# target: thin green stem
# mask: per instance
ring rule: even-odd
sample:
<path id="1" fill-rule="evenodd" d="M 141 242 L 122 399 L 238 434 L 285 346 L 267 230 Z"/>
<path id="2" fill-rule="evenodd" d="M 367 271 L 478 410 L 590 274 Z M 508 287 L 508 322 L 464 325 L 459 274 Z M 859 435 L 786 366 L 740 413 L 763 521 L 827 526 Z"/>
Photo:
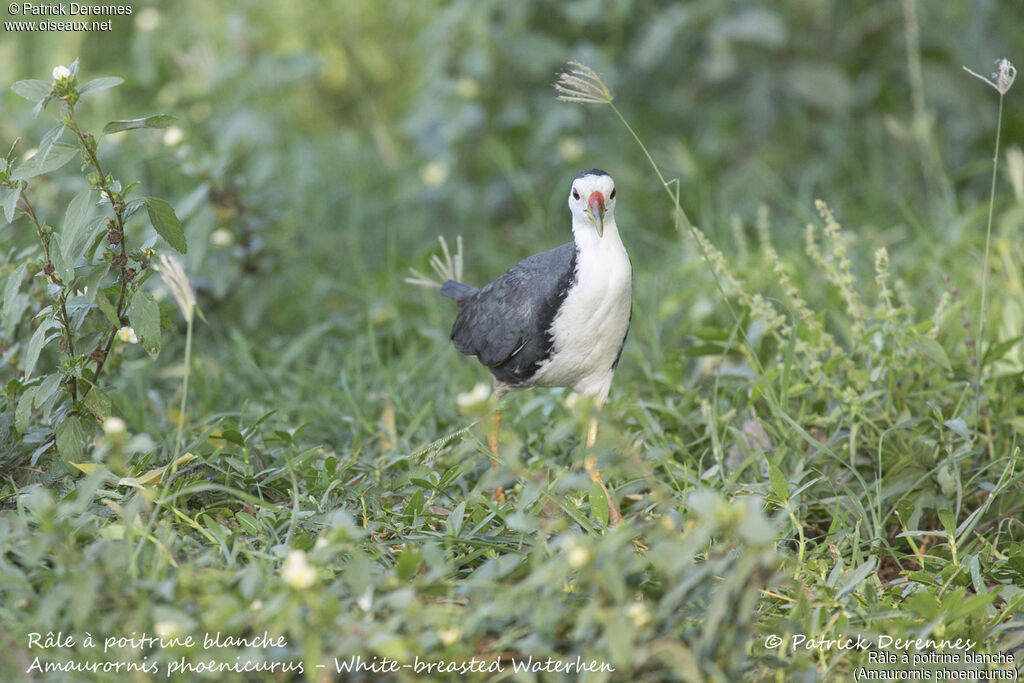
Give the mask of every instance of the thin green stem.
<path id="1" fill-rule="evenodd" d="M 989 275 L 990 248 L 998 165 L 1002 114 L 1003 110 L 1003 94 L 1000 92 L 997 120 L 993 166 L 990 191 L 990 197 L 987 220 L 981 299 L 980 319 L 977 334 L 979 341 L 976 352 L 978 356 L 976 360 L 975 371 L 975 387 L 977 395 L 980 399 L 981 389 L 981 368 L 984 350 L 982 344 L 984 339 L 987 309 L 987 291 Z"/>
<path id="2" fill-rule="evenodd" d="M 610 101 L 608 105 L 620 120 L 641 149 L 669 197 L 673 202 L 678 213 L 687 228 L 693 231 L 693 226 L 685 212 L 679 203 L 677 196 L 674 196 L 669 188 L 669 182 L 666 181 L 660 169 L 650 153 L 646 146 L 616 106 Z"/>
<path id="3" fill-rule="evenodd" d="M 174 458 L 172 467 L 174 467 L 180 454 L 184 425 L 191 365 L 191 359 L 193 328 L 193 315 L 188 315 L 186 319 L 187 324 L 185 345 L 184 360 L 185 365 L 182 386 L 182 394 L 179 406 L 177 430 L 175 441 Z"/>

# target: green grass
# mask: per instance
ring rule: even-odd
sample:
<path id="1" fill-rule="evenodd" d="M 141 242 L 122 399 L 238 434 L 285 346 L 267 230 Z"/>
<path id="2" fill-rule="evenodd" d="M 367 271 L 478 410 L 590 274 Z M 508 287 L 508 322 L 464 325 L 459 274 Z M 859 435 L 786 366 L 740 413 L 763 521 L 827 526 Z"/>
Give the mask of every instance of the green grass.
<path id="1" fill-rule="evenodd" d="M 902 79 L 909 26 L 899 8 L 848 15 L 841 5 L 813 18 L 794 3 L 777 16 L 789 27 L 810 21 L 821 35 L 793 31 L 787 51 L 772 47 L 772 21 L 695 2 L 691 20 L 712 38 L 733 20 L 753 21 L 752 43 L 729 48 L 762 58 L 731 91 L 714 79 L 726 56 L 709 44 L 691 83 L 679 84 L 650 64 L 661 16 L 624 16 L 621 27 L 650 54 L 606 29 L 616 110 L 557 103 L 545 67 L 564 64 L 575 29 L 545 33 L 545 7 L 495 18 L 471 2 L 402 19 L 419 38 L 388 57 L 373 46 L 388 33 L 390 10 L 354 6 L 323 16 L 349 51 L 339 56 L 307 17 L 289 15 L 289 31 L 271 32 L 291 10 L 261 6 L 241 32 L 261 67 L 247 74 L 214 28 L 177 26 L 123 37 L 153 49 L 135 65 L 118 64 L 88 45 L 82 73 L 125 76 L 125 86 L 79 106 L 82 128 L 173 109 L 187 136 L 182 146 L 164 145 L 159 131 L 126 133 L 99 146 L 103 169 L 173 203 L 189 237 L 184 261 L 204 317 L 187 326 L 156 274 L 141 289 L 158 295 L 163 349 L 153 358 L 137 346 L 115 345 L 100 385 L 128 429 L 107 431 L 63 389 L 16 425 L 17 403 L 29 387 L 20 370 L 38 312 L 52 301 L 41 279 L 42 247 L 26 216 L 0 231 L 0 283 L 27 262 L 25 310 L 4 313 L 0 335 L 0 678 L 18 680 L 35 662 L 121 662 L 154 667 L 157 680 L 175 663 L 263 661 L 302 665 L 309 680 L 328 680 L 314 665 L 347 659 L 503 664 L 507 680 L 571 680 L 573 676 L 514 674 L 512 661 L 583 658 L 615 668 L 590 680 L 849 680 L 860 666 L 879 669 L 868 651 L 806 646 L 799 639 L 970 639 L 975 653 L 1024 655 L 1024 474 L 1020 458 L 1022 353 L 1024 196 L 1001 154 L 998 183 L 989 188 L 997 106 L 1003 106 L 1003 145 L 1015 145 L 1016 89 L 1001 102 L 962 72 L 954 54 L 917 53 L 927 67 L 912 96 L 886 83 L 866 105 L 841 109 L 821 88 L 857 100 L 870 85 L 815 68 L 827 41 L 845 67 Z M 492 468 L 484 426 L 490 407 L 457 405 L 487 373 L 448 343 L 453 306 L 433 292 L 402 283 L 410 265 L 424 272 L 437 235 L 464 235 L 467 281 L 484 283 L 520 257 L 566 240 L 563 183 L 580 164 L 607 167 L 617 178 L 623 236 L 634 263 L 634 322 L 602 421 L 596 456 L 627 522 L 609 527 L 582 462 L 588 407 L 553 389 L 512 394 L 504 400 L 500 463 Z M 29 186 L 41 222 L 63 230 L 66 205 L 87 183 L 72 163 Z M 480 94 L 466 99 L 441 63 L 426 59 L 406 74 L 408 56 L 445 55 L 454 20 Z M 501 84 L 540 125 L 524 131 L 509 100 L 492 88 L 476 40 L 513 64 Z M 31 104 L 11 98 L 4 136 L 40 139 L 57 109 L 30 118 Z M 177 46 L 191 40 L 218 56 L 216 69 L 183 77 L 167 73 Z M 141 213 L 125 224 L 128 247 L 170 252 Z M 920 18 L 926 48 L 962 19 L 962 6 Z M 74 370 L 55 338 L 40 354 L 38 376 L 66 377 Z M 285 646 L 205 648 L 203 636 L 255 637 L 284 637 Z M 488 41 L 481 15 L 511 27 L 536 55 L 527 59 L 517 41 Z M 107 324 L 93 309 L 75 338 L 86 355 Z M 802 104 L 791 110 L 748 95 L 785 84 Z M 164 647 L 103 641 L 133 634 L 196 640 Z M 664 103 L 640 97 L 635 70 L 667 85 Z M 974 102 L 969 113 L 947 101 L 936 83 L 954 82 Z M 698 96 L 707 109 L 686 113 L 687 133 L 673 126 L 672 107 Z M 553 140 L 572 134 L 586 148 L 583 160 L 561 158 Z M 450 175 L 439 187 L 423 183 L 423 165 L 440 158 Z M 72 646 L 33 647 L 28 633 L 74 636 Z M 960 50 L 995 18 L 973 13 Z M 19 62 L 18 79 L 48 75 Z M 180 679 L 222 680 L 226 675 L 181 673 Z M 494 126 L 476 128 L 474 103 Z M 309 48 L 291 55 L 289 36 Z M 67 414 L 83 432 L 68 437 Z M 66 679 L 115 679 L 101 672 Z M 279 669 L 272 681 L 302 678 Z"/>

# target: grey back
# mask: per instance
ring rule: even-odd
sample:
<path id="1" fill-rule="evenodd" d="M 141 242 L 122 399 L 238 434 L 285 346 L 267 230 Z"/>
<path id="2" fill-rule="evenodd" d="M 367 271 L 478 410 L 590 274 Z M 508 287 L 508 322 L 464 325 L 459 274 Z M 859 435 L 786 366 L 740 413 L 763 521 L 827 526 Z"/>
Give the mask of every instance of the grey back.
<path id="1" fill-rule="evenodd" d="M 549 331 L 560 306 L 576 277 L 576 244 L 569 242 L 554 249 L 533 255 L 519 262 L 500 277 L 459 303 L 461 310 L 452 328 L 451 337 L 456 349 L 465 355 L 475 355 L 497 379 L 514 387 L 526 386 L 540 363 L 550 356 L 553 343 Z"/>

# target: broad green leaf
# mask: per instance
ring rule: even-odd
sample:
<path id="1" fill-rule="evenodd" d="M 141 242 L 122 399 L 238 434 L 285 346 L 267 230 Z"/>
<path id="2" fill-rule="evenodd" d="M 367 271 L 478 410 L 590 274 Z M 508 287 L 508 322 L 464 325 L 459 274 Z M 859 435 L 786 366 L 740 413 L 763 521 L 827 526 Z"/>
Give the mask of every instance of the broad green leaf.
<path id="1" fill-rule="evenodd" d="M 89 439 L 89 435 L 81 418 L 77 416 L 70 416 L 58 425 L 56 429 L 56 444 L 59 455 L 67 462 L 80 461 L 84 455 Z"/>
<path id="2" fill-rule="evenodd" d="M 9 275 L 4 289 L 3 302 L 3 310 L 2 314 L 5 321 L 13 314 L 17 295 L 27 272 L 27 267 L 24 263 L 19 266 Z"/>
<path id="3" fill-rule="evenodd" d="M 42 80 L 31 79 L 14 82 L 11 87 L 13 91 L 22 97 L 32 102 L 37 102 L 49 95 L 52 90 L 53 84 Z"/>
<path id="4" fill-rule="evenodd" d="M 46 406 L 49 402 L 52 405 L 53 400 L 57 398 L 57 394 L 61 391 L 63 384 L 63 374 L 56 372 L 45 377 L 42 382 L 38 385 L 34 405 L 41 408 Z M 49 416 L 44 414 L 44 420 Z"/>
<path id="5" fill-rule="evenodd" d="M 21 195 L 21 191 L 20 186 L 12 188 L 8 187 L 0 188 L 0 210 L 2 210 L 5 220 L 10 224 L 14 219 L 18 201 Z"/>
<path id="6" fill-rule="evenodd" d="M 256 519 L 250 514 L 243 511 L 238 511 L 235 515 L 236 520 L 251 534 L 256 535 L 260 533 L 260 526 Z"/>
<path id="7" fill-rule="evenodd" d="M 947 354 L 942 346 L 934 339 L 925 336 L 921 336 L 916 339 L 913 344 L 925 357 L 941 367 L 947 372 L 951 371 L 951 365 Z"/>
<path id="8" fill-rule="evenodd" d="M 94 385 L 85 396 L 84 400 L 84 404 L 86 408 L 97 420 L 101 421 L 111 416 L 112 410 L 112 402 L 109 396 L 98 387 Z"/>
<path id="9" fill-rule="evenodd" d="M 91 190 L 84 190 L 74 196 L 68 205 L 61 231 L 61 245 L 65 259 L 73 265 L 84 250 L 89 237 L 87 228 L 92 223 L 89 219 L 93 206 L 91 200 Z"/>
<path id="10" fill-rule="evenodd" d="M 466 501 L 462 501 L 449 515 L 446 521 L 446 531 L 449 536 L 458 536 L 462 528 L 466 505 Z"/>
<path id="11" fill-rule="evenodd" d="M 12 180 L 26 180 L 36 176 L 52 172 L 63 166 L 79 153 L 79 149 L 75 146 L 59 142 L 52 145 L 44 155 L 41 151 L 27 161 L 19 165 L 11 175 Z"/>
<path id="12" fill-rule="evenodd" d="M 837 597 L 841 598 L 851 592 L 866 578 L 873 573 L 877 563 L 877 557 L 872 557 L 854 570 L 846 577 Z"/>
<path id="13" fill-rule="evenodd" d="M 400 581 L 405 581 L 413 576 L 420 564 L 420 552 L 407 545 L 405 549 L 401 552 L 395 565 L 395 571 L 396 575 Z"/>
<path id="14" fill-rule="evenodd" d="M 144 198 L 152 225 L 160 236 L 164 238 L 171 247 L 183 254 L 187 253 L 187 242 L 182 226 L 170 204 L 164 200 L 153 198 Z"/>
<path id="15" fill-rule="evenodd" d="M 71 284 L 74 278 L 74 271 L 73 262 L 69 261 L 63 244 L 64 240 L 59 233 L 53 233 L 50 238 L 50 257 L 57 274 L 64 285 L 67 286 Z"/>
<path id="16" fill-rule="evenodd" d="M 114 305 L 101 290 L 97 289 L 95 293 L 95 302 L 113 327 L 120 328 L 120 325 Z"/>
<path id="17" fill-rule="evenodd" d="M 20 397 L 16 408 L 15 421 L 15 428 L 18 433 L 24 433 L 28 427 L 34 402 L 38 387 L 34 386 L 28 388 Z"/>
<path id="18" fill-rule="evenodd" d="M 945 426 L 947 427 L 963 440 L 967 442 L 971 441 L 969 429 L 964 419 L 959 417 L 944 421 Z"/>
<path id="19" fill-rule="evenodd" d="M 160 318 L 159 307 L 150 294 L 144 291 L 139 291 L 133 297 L 128 310 L 129 321 L 134 329 L 143 347 L 152 355 L 156 355 L 159 351 L 161 343 L 160 328 Z"/>
<path id="20" fill-rule="evenodd" d="M 789 486 L 785 476 L 779 467 L 769 461 L 769 475 L 771 487 L 777 498 L 784 503 L 789 500 Z"/>
<path id="21" fill-rule="evenodd" d="M 103 134 L 111 134 L 124 131 L 143 128 L 165 128 L 171 125 L 177 119 L 171 115 L 161 114 L 147 117 L 129 120 L 116 120 L 108 122 L 103 129 Z"/>
<path id="22" fill-rule="evenodd" d="M 22 369 L 26 380 L 30 377 L 38 360 L 39 355 L 46 343 L 60 335 L 47 336 L 47 331 L 56 326 L 57 322 L 49 318 L 45 318 L 39 325 L 30 340 L 23 359 Z"/>
<path id="23" fill-rule="evenodd" d="M 109 271 L 110 267 L 110 262 L 103 261 L 98 264 L 93 266 L 86 279 L 86 292 L 87 300 L 91 303 L 96 303 L 97 295 L 100 291 L 100 287 L 103 279 Z"/>
<path id="24" fill-rule="evenodd" d="M 942 509 L 937 512 L 939 519 L 947 533 L 952 538 L 956 531 L 956 517 L 952 510 L 946 509 Z"/>
<path id="25" fill-rule="evenodd" d="M 102 77 L 90 81 L 79 89 L 79 93 L 81 96 L 118 86 L 124 82 L 122 78 L 116 77 Z"/>

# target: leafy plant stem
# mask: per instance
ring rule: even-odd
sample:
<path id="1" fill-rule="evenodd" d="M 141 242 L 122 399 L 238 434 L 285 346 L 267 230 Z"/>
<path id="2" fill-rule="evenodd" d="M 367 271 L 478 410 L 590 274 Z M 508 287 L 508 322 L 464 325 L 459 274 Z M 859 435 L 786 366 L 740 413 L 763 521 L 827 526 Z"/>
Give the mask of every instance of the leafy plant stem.
<path id="1" fill-rule="evenodd" d="M 120 289 L 115 309 L 116 316 L 119 322 L 123 320 L 127 299 L 128 280 L 127 273 L 127 251 L 125 243 L 124 216 L 126 205 L 122 198 L 118 197 L 108 182 L 95 150 L 95 144 L 79 127 L 74 117 L 74 107 L 68 104 L 67 111 L 66 124 L 77 136 L 89 163 L 98 175 L 97 186 L 110 202 L 115 218 L 117 227 L 121 234 L 119 259 L 120 263 Z M 83 390 L 83 398 L 98 381 L 118 330 L 117 326 L 113 326 L 108 332 L 102 347 L 102 352 L 96 360 L 92 383 Z"/>

